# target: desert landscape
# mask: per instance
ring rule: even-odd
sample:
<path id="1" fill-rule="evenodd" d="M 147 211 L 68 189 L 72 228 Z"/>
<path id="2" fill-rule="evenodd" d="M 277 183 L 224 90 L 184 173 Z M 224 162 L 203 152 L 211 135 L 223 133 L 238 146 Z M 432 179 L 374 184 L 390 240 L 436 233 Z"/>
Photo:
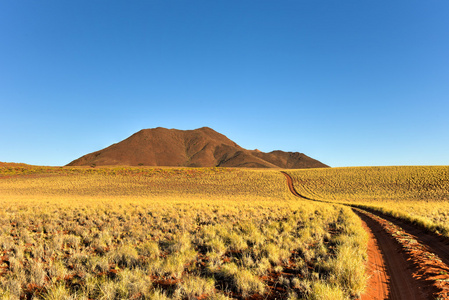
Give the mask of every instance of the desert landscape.
<path id="1" fill-rule="evenodd" d="M 196 130 L 182 130 L 159 128 L 142 130 L 119 143 L 76 159 L 65 166 L 56 167 L 38 166 L 16 163 L 0 163 L 0 299 L 348 299 L 449 299 L 449 166 L 330 167 L 299 152 L 246 150 L 211 128 L 204 127 Z"/>
<path id="2" fill-rule="evenodd" d="M 120 300 L 124 299 L 185 300 L 428 300 L 449 299 L 449 84 L 449 1 L 349 1 L 197 0 L 193 1 L 105 0 L 49 1 L 47 0 L 0 1 L 0 300 Z"/>

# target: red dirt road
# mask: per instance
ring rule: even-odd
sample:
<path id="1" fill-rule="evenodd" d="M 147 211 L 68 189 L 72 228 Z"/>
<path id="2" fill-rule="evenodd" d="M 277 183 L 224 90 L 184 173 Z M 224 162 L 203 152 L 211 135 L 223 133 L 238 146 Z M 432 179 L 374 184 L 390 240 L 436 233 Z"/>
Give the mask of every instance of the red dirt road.
<path id="1" fill-rule="evenodd" d="M 360 209 L 352 209 L 361 219 L 363 225 L 370 236 L 368 247 L 368 258 L 367 271 L 370 278 L 366 292 L 362 295 L 361 300 L 382 299 L 411 299 L 449 299 L 449 246 L 446 239 L 430 234 L 414 226 L 390 217 L 381 215 L 375 212 L 371 213 Z M 287 173 L 281 172 L 286 176 L 288 188 L 295 196 L 310 200 L 314 200 L 301 195 L 295 190 L 292 179 Z"/>
<path id="2" fill-rule="evenodd" d="M 358 209 L 353 209 L 359 216 L 363 220 L 369 219 L 374 222 L 374 226 L 380 226 L 389 239 L 393 239 L 396 246 L 399 246 L 398 251 L 407 261 L 403 262 L 407 269 L 407 272 L 411 274 L 413 279 L 413 288 L 417 288 L 425 299 L 449 299 L 449 266 L 443 261 L 446 260 L 445 251 L 449 250 L 447 246 L 442 243 L 439 238 L 432 235 L 410 225 L 392 218 L 391 222 L 385 219 L 385 216 L 380 217 L 369 212 Z M 389 268 L 389 258 L 394 256 L 390 249 L 382 249 L 386 244 L 380 238 L 376 236 L 384 254 L 388 272 L 392 279 L 390 284 L 392 299 L 403 296 L 404 290 L 395 288 L 397 276 L 393 273 L 397 271 L 395 266 Z M 410 227 L 415 234 L 412 234 L 403 228 Z M 403 227 L 397 225 L 403 223 Z M 422 242 L 427 240 L 429 243 Z"/>
<path id="3" fill-rule="evenodd" d="M 391 235 L 385 231 L 383 227 L 375 220 L 359 211 L 354 211 L 368 227 L 374 236 L 374 240 L 370 240 L 368 247 L 368 252 L 371 252 L 371 261 L 369 256 L 368 265 L 369 276 L 378 279 L 370 282 L 366 292 L 362 297 L 363 300 L 374 299 L 401 299 L 405 300 L 410 299 L 432 299 L 423 292 L 426 285 L 416 281 L 413 277 L 412 267 L 403 254 L 401 247 Z M 384 293 L 386 282 L 387 284 L 387 297 L 382 297 L 381 293 Z M 376 269 L 371 269 L 370 266 L 378 268 Z M 388 282 L 384 281 L 389 278 Z M 378 245 L 377 249 L 374 245 Z"/>
<path id="4" fill-rule="evenodd" d="M 367 224 L 362 220 L 362 224 L 364 228 L 367 232 L 369 236 L 367 251 L 368 256 L 367 271 L 370 277 L 368 281 L 367 288 L 366 292 L 361 296 L 361 300 L 373 300 L 388 299 L 390 294 L 389 287 L 390 278 L 387 273 L 385 262 L 377 240 L 373 232 Z"/>

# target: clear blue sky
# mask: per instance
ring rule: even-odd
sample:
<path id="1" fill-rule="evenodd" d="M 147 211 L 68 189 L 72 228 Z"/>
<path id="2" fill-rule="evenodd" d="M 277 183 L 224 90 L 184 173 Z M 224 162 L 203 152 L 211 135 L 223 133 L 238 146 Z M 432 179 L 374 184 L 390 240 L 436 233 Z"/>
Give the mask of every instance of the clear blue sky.
<path id="1" fill-rule="evenodd" d="M 230 0 L 178 1 L 164 0 L 128 1 L 94 0 L 63 1 L 57 0 L 5 0 L 0 2 L 0 161 L 47 165 L 63 165 L 81 156 L 122 140 L 140 129 L 159 127 L 190 129 L 209 126 L 247 149 L 299 151 L 332 166 L 405 165 L 449 165 L 449 1 L 445 0 L 349 0 L 236 1 Z"/>

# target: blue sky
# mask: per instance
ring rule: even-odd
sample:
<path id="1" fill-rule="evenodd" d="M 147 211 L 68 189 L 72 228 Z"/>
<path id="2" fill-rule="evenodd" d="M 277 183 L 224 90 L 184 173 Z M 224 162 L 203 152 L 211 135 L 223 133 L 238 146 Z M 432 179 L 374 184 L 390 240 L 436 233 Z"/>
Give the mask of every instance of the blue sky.
<path id="1" fill-rule="evenodd" d="M 95 0 L 64 1 L 54 0 L 6 0 L 0 3 L 0 161 L 47 165 L 64 165 L 81 156 L 122 140 L 140 129 L 159 127 L 190 129 L 208 126 L 225 135 L 246 149 L 299 151 L 332 166 L 407 165 L 449 165 L 449 0 L 414 1 L 356 0 L 235 1 L 231 0 L 177 1 L 164 0 L 130 1 Z"/>

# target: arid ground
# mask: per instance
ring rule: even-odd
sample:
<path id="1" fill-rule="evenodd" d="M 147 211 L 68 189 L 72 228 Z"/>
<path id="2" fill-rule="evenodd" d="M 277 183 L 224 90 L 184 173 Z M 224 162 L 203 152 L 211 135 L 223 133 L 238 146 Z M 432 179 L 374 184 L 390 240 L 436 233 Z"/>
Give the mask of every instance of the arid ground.
<path id="1" fill-rule="evenodd" d="M 44 167 L 2 163 L 0 167 L 0 202 L 3 208 L 0 214 L 0 294 L 3 299 L 307 299 L 448 299 L 449 271 L 449 228 L 448 181 L 449 167 L 407 167 L 331 168 L 297 170 L 220 168 L 93 167 Z"/>

